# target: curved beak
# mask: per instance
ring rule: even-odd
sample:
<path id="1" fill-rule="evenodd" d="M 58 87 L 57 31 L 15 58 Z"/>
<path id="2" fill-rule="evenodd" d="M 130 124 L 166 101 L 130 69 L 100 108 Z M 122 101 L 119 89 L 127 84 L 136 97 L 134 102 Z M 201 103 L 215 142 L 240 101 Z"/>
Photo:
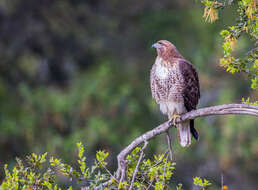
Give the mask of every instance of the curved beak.
<path id="1" fill-rule="evenodd" d="M 159 44 L 155 43 L 154 44 L 153 43 L 151 47 L 153 48 L 157 48 L 157 45 Z"/>
<path id="2" fill-rule="evenodd" d="M 160 46 L 160 44 L 156 43 L 155 42 L 152 46 L 152 48 L 159 48 Z"/>

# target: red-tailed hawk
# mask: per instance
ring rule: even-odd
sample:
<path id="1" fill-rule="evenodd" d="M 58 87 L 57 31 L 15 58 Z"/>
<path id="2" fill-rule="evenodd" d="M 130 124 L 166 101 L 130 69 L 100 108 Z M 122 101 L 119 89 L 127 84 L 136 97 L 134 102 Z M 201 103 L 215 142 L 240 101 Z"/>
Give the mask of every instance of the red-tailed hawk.
<path id="1" fill-rule="evenodd" d="M 160 109 L 163 114 L 167 114 L 169 119 L 175 122 L 175 120 L 179 115 L 197 108 L 198 101 L 200 97 L 199 82 L 198 75 L 193 65 L 182 57 L 179 53 L 176 48 L 173 44 L 166 40 L 161 40 L 151 46 L 156 49 L 158 54 L 155 62 L 152 68 L 150 77 L 152 96 L 160 106 Z M 177 124 L 178 134 L 180 143 L 183 147 L 191 145 L 191 132 L 193 137 L 198 140 L 198 133 L 194 127 L 194 120 L 189 120 L 184 122 Z"/>

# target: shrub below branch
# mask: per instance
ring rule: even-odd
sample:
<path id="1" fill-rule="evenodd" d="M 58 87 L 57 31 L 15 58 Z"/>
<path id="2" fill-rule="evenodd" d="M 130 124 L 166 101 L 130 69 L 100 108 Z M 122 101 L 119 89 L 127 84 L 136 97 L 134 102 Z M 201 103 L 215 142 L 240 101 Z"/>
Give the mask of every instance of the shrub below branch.
<path id="1" fill-rule="evenodd" d="M 165 133 L 172 127 L 171 123 L 168 121 L 136 138 L 133 142 L 123 149 L 117 157 L 118 161 L 118 168 L 114 175 L 108 170 L 106 160 L 108 153 L 104 151 L 97 151 L 94 165 L 89 168 L 86 162 L 85 149 L 82 143 L 77 143 L 78 153 L 78 162 L 79 170 L 76 170 L 75 168 L 68 164 L 63 163 L 61 159 L 53 158 L 54 157 L 47 158 L 47 153 L 40 155 L 33 154 L 24 161 L 17 159 L 17 164 L 10 172 L 5 165 L 5 179 L 1 185 L 0 190 L 7 190 L 12 189 L 16 190 L 20 189 L 39 190 L 43 189 L 54 190 L 62 190 L 56 183 L 56 178 L 60 173 L 70 179 L 78 183 L 82 190 L 93 189 L 127 189 L 132 190 L 133 188 L 142 189 L 147 189 L 154 188 L 157 190 L 161 190 L 167 187 L 175 169 L 175 164 L 168 155 L 169 149 L 165 154 L 155 155 L 153 159 L 144 158 L 145 156 L 144 151 L 148 144 L 148 141 L 160 134 Z M 181 121 L 212 115 L 242 114 L 258 116 L 258 106 L 242 104 L 229 104 L 227 105 L 223 105 L 204 108 L 192 111 L 184 114 L 179 118 L 177 118 L 176 123 L 183 122 Z M 195 178 L 193 183 L 204 189 L 211 184 L 205 179 Z M 176 188 L 181 190 L 181 184 Z M 67 189 L 72 190 L 72 185 Z"/>

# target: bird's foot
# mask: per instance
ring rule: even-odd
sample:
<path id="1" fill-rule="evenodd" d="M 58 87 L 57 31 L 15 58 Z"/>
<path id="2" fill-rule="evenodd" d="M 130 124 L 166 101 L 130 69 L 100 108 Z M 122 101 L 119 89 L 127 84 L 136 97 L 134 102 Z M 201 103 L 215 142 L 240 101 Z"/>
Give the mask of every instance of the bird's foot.
<path id="1" fill-rule="evenodd" d="M 174 125 L 176 128 L 176 119 L 181 117 L 179 116 L 181 115 L 175 114 L 171 117 L 173 118 L 169 121 L 169 125 Z"/>

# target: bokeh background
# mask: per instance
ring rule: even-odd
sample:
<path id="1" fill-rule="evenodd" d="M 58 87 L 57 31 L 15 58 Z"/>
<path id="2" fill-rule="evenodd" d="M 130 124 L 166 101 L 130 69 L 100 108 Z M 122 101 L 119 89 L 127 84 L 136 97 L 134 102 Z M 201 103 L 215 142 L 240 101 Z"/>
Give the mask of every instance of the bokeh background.
<path id="1" fill-rule="evenodd" d="M 185 0 L 162 0 L 156 1 L 140 0 L 44 0 L 40 1 L 30 0 L 0 0 L 0 153 L 1 179 L 3 179 L 3 166 L 6 162 L 11 168 L 15 163 L 15 157 L 23 158 L 32 152 L 39 153 L 47 152 L 51 155 L 61 158 L 69 163 L 75 163 L 76 155 L 76 142 L 82 141 L 86 146 L 89 164 L 93 160 L 96 150 L 103 149 L 109 152 L 109 169 L 114 170 L 116 166 L 116 155 L 135 138 L 144 132 L 153 128 L 160 123 L 166 121 L 166 117 L 161 115 L 158 107 L 152 98 L 149 83 L 150 70 L 156 56 L 155 50 L 151 49 L 151 44 L 161 39 L 166 39 L 174 43 L 183 56 L 194 64 L 198 71 L 201 85 L 201 98 L 199 107 L 230 103 L 240 103 L 242 97 L 257 98 L 257 92 L 251 91 L 247 76 L 240 74 L 230 75 L 219 66 L 218 61 L 222 54 L 220 30 L 234 23 L 236 7 L 227 8 L 219 15 L 220 19 L 211 25 L 202 18 L 203 8 L 199 1 Z M 172 186 L 182 182 L 184 189 L 192 189 L 192 177 L 197 176 L 206 177 L 216 187 L 220 186 L 221 173 L 224 173 L 224 183 L 234 190 L 244 189 L 255 190 L 258 186 L 258 140 L 257 119 L 250 116 L 219 116 L 196 119 L 196 127 L 200 134 L 200 142 L 194 142 L 188 149 L 179 147 L 176 137 L 176 130 L 172 129 L 174 149 L 177 165 L 172 182 Z M 161 135 L 150 142 L 148 150 L 149 155 L 165 152 L 167 148 L 165 136 Z M 245 37 L 239 41 L 237 53 L 241 54 L 248 50 L 250 41 Z"/>

